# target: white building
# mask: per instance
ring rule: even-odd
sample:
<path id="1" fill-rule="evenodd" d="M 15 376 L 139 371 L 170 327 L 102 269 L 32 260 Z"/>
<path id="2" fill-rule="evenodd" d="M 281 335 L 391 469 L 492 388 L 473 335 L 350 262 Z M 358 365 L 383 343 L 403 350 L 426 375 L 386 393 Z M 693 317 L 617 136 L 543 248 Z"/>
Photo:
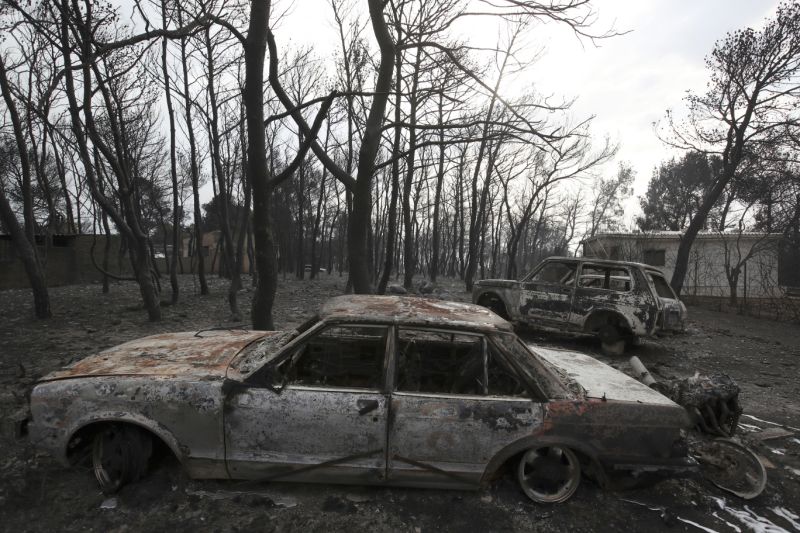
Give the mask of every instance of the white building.
<path id="1" fill-rule="evenodd" d="M 687 274 L 683 285 L 682 296 L 729 297 L 731 292 L 728 274 L 738 267 L 739 271 L 736 293 L 739 298 L 773 298 L 783 296 L 786 292 L 786 280 L 797 276 L 788 275 L 786 261 L 781 261 L 780 246 L 782 235 L 751 232 L 702 232 L 696 237 L 691 250 Z M 601 233 L 583 241 L 583 256 L 642 262 L 661 268 L 669 281 L 673 273 L 682 231 L 661 231 L 648 233 Z"/>

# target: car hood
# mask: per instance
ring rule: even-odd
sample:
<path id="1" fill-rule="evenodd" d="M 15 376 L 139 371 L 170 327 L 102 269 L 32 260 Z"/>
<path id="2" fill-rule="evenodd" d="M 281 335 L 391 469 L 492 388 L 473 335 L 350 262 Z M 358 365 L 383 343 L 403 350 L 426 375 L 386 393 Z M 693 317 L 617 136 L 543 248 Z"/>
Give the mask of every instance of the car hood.
<path id="1" fill-rule="evenodd" d="M 585 389 L 587 397 L 630 402 L 678 406 L 665 396 L 621 372 L 587 355 L 576 352 L 535 346 L 529 346 L 531 350 L 547 362 L 565 372 Z"/>
<path id="2" fill-rule="evenodd" d="M 483 280 L 476 281 L 474 285 L 481 287 L 504 287 L 508 288 L 513 287 L 519 283 L 519 282 L 515 280 L 505 279 L 481 279 Z"/>
<path id="3" fill-rule="evenodd" d="M 80 377 L 99 376 L 128 375 L 173 376 L 178 375 L 197 378 L 209 378 L 224 377 L 227 366 L 234 356 L 250 343 L 272 333 L 261 331 L 225 330 L 213 331 L 167 333 L 146 337 L 124 343 L 83 359 L 45 376 L 41 381 L 48 381 Z"/>

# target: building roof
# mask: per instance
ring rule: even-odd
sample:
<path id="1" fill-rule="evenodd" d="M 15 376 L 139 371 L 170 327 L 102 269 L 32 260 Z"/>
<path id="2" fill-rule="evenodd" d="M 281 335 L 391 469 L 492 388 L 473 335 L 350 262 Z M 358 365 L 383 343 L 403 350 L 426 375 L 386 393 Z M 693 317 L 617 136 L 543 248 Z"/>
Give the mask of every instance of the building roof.
<path id="1" fill-rule="evenodd" d="M 435 327 L 451 327 L 484 331 L 512 331 L 511 324 L 486 308 L 472 304 L 416 297 L 404 296 L 344 295 L 332 298 L 322 305 L 319 314 L 320 318 L 330 322 L 362 322 L 388 324 L 402 324 Z"/>
<path id="2" fill-rule="evenodd" d="M 645 269 L 662 271 L 661 267 L 655 266 L 640 262 L 613 259 L 587 256 L 574 257 L 558 256 L 551 256 L 544 259 L 531 270 L 529 274 L 536 270 L 541 263 L 554 260 L 568 262 L 580 262 L 607 265 L 616 266 L 620 265 L 635 266 Z"/>
<path id="3" fill-rule="evenodd" d="M 655 231 L 653 232 L 618 232 L 598 233 L 591 237 L 585 239 L 581 242 L 590 242 L 605 239 L 627 239 L 634 240 L 638 239 L 655 240 L 679 240 L 686 233 L 682 231 Z M 782 238 L 784 234 L 778 233 L 754 232 L 728 232 L 702 231 L 697 234 L 696 239 L 710 240 L 728 238 L 742 238 L 750 240 L 758 240 L 766 238 L 772 240 L 776 240 Z"/>

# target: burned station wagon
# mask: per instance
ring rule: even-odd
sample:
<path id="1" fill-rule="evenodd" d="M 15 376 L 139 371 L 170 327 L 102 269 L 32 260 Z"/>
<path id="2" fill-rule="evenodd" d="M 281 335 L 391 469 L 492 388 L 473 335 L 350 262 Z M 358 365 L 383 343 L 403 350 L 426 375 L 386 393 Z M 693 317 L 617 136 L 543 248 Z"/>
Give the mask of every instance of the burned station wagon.
<path id="1" fill-rule="evenodd" d="M 604 352 L 610 354 L 622 354 L 626 341 L 634 341 L 641 336 L 651 336 L 658 333 L 682 330 L 687 314 L 686 307 L 677 297 L 659 269 L 645 264 L 588 258 L 551 257 L 545 260 L 519 281 L 494 279 L 477 281 L 473 287 L 473 302 L 491 309 L 499 315 L 516 323 L 548 330 L 595 334 L 599 337 Z"/>
<path id="2" fill-rule="evenodd" d="M 44 377 L 31 392 L 29 430 L 33 443 L 70 465 L 82 457 L 89 459 L 102 489 L 109 492 L 144 475 L 154 443 L 162 443 L 176 456 L 190 477 L 376 484 L 422 487 L 476 488 L 511 469 L 526 495 L 537 502 L 563 502 L 575 492 L 584 471 L 605 483 L 623 473 L 674 472 L 692 468 L 682 430 L 689 424 L 685 411 L 664 396 L 586 355 L 530 347 L 521 342 L 508 322 L 481 306 L 408 297 L 342 296 L 328 300 L 315 319 L 289 332 L 207 331 L 155 335 L 111 348 Z"/>

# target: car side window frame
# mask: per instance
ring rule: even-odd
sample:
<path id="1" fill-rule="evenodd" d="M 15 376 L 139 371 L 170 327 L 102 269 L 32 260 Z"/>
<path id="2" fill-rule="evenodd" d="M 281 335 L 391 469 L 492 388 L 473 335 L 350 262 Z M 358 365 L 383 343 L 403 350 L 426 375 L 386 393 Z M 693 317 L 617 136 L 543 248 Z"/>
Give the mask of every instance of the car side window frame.
<path id="1" fill-rule="evenodd" d="M 540 266 L 532 271 L 522 279 L 522 282 L 527 283 L 538 283 L 567 288 L 575 288 L 578 278 L 577 274 L 581 265 L 577 262 L 572 260 L 548 260 L 543 262 Z M 561 281 L 556 282 L 552 281 L 537 281 L 533 279 L 544 269 L 556 263 L 562 264 L 570 267 L 574 266 L 572 272 L 573 276 L 569 283 L 564 283 Z"/>
<path id="2" fill-rule="evenodd" d="M 483 332 L 468 331 L 453 329 L 397 325 L 394 329 L 394 345 L 387 360 L 391 374 L 391 382 L 387 378 L 388 392 L 393 393 L 427 396 L 477 398 L 489 400 L 506 399 L 537 401 L 546 401 L 545 397 L 538 388 L 532 387 L 524 373 L 520 369 L 518 365 L 509 363 L 509 358 L 499 344 L 492 339 L 490 334 Z M 398 378 L 397 366 L 400 356 L 399 334 L 401 329 L 432 332 L 450 335 L 463 335 L 480 337 L 482 360 L 481 376 L 482 380 L 482 394 L 467 394 L 451 392 L 407 391 L 398 389 L 397 376 Z M 490 394 L 489 371 L 490 357 L 495 357 L 502 360 L 495 363 L 506 367 L 507 370 L 513 372 L 513 377 L 519 381 L 526 393 L 524 396 L 502 395 L 494 395 Z M 490 347 L 493 353 L 490 354 Z"/>
<path id="3" fill-rule="evenodd" d="M 486 378 L 488 366 L 488 360 L 487 339 L 485 334 L 481 332 L 477 332 L 443 328 L 399 324 L 394 326 L 394 342 L 388 364 L 391 374 L 391 381 L 387 381 L 387 390 L 391 393 L 396 393 L 417 395 L 452 396 L 488 397 L 485 395 L 468 395 L 456 393 L 446 392 L 407 391 L 399 390 L 397 381 L 398 375 L 397 368 L 400 358 L 400 345 L 399 338 L 401 330 L 408 330 L 421 331 L 444 334 L 445 335 L 463 335 L 477 337 L 481 338 L 482 368 L 482 378 Z M 482 385 L 484 390 L 489 389 L 485 380 Z"/>
<path id="4" fill-rule="evenodd" d="M 388 324 L 381 324 L 362 322 L 357 323 L 345 322 L 333 322 L 327 323 L 323 321 L 308 330 L 282 348 L 278 355 L 264 365 L 258 370 L 249 376 L 245 382 L 249 386 L 269 389 L 279 394 L 291 384 L 286 381 L 286 373 L 277 371 L 278 367 L 287 363 L 291 366 L 296 363 L 290 360 L 293 355 L 297 353 L 297 349 L 317 336 L 332 328 L 343 327 L 386 328 L 386 340 L 383 347 L 383 353 L 380 377 L 380 385 L 376 388 L 363 389 L 356 387 L 299 385 L 305 389 L 318 389 L 322 390 L 337 389 L 346 390 L 355 389 L 366 392 L 376 392 L 384 393 L 388 390 L 387 367 L 391 347 L 393 347 L 393 327 Z M 273 376 L 280 376 L 282 381 L 277 385 L 269 378 Z"/>
<path id="5" fill-rule="evenodd" d="M 580 289 L 601 290 L 607 292 L 619 293 L 624 294 L 634 291 L 636 280 L 630 267 L 626 265 L 605 265 L 597 263 L 587 262 L 579 265 L 575 279 L 575 283 L 576 289 Z M 584 269 L 586 266 L 606 270 L 605 277 L 609 283 L 609 287 L 605 288 L 605 279 L 602 287 L 594 287 L 582 286 L 580 281 L 584 274 Z M 619 290 L 610 288 L 610 270 L 615 269 L 623 270 L 627 273 L 629 281 L 629 287 L 625 290 Z"/>

